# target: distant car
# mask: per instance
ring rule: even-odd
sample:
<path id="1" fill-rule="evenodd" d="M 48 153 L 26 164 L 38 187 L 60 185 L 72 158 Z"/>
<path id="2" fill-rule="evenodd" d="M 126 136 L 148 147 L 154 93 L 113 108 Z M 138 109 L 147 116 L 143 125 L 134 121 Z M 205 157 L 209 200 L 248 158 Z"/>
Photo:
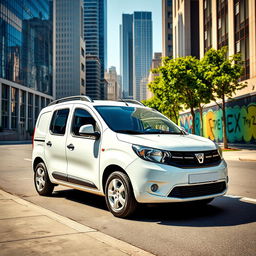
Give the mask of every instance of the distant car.
<path id="1" fill-rule="evenodd" d="M 106 203 L 112 214 L 118 217 L 127 217 L 133 213 L 138 203 L 159 203 L 197 201 L 204 204 L 208 203 L 216 197 L 226 194 L 228 181 L 227 170 L 227 165 L 222 156 L 221 149 L 215 143 L 208 139 L 199 136 L 188 134 L 162 114 L 133 100 L 109 101 L 94 101 L 85 96 L 75 96 L 54 101 L 40 112 L 34 133 L 33 146 L 33 164 L 35 188 L 40 195 L 49 195 L 53 192 L 54 186 L 58 184 L 101 195 L 105 195 Z"/>

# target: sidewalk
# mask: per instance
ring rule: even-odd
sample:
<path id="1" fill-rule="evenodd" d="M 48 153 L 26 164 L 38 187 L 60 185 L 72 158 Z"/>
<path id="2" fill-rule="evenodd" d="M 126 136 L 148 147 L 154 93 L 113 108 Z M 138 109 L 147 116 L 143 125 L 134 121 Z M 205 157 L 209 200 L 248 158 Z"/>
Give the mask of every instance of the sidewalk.
<path id="1" fill-rule="evenodd" d="M 256 150 L 248 150 L 242 149 L 244 150 L 234 151 L 223 151 L 223 156 L 225 160 L 232 160 L 249 161 L 255 161 L 256 163 Z"/>
<path id="2" fill-rule="evenodd" d="M 116 256 L 129 255 L 150 256 L 151 254 L 122 241 L 116 239 L 83 225 L 38 206 L 5 192 L 0 189 L 0 251 L 1 256 L 8 255 L 69 255 L 110 255 Z"/>

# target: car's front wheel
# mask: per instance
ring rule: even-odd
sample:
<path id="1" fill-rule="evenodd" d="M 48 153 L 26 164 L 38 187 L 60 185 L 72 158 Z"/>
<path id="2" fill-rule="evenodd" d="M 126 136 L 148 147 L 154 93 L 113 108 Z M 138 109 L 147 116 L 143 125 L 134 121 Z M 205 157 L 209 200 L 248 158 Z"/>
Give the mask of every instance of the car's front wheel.
<path id="1" fill-rule="evenodd" d="M 124 218 L 130 216 L 135 210 L 137 206 L 137 202 L 135 199 L 132 188 L 131 183 L 128 176 L 124 173 L 117 171 L 112 173 L 111 173 L 107 180 L 105 188 L 105 195 L 106 203 L 108 208 L 114 216 Z"/>
<path id="2" fill-rule="evenodd" d="M 52 194 L 54 188 L 54 184 L 52 183 L 51 182 L 49 178 L 45 164 L 42 162 L 37 164 L 34 173 L 34 181 L 35 187 L 38 193 L 39 194 L 43 196 L 48 196 Z"/>

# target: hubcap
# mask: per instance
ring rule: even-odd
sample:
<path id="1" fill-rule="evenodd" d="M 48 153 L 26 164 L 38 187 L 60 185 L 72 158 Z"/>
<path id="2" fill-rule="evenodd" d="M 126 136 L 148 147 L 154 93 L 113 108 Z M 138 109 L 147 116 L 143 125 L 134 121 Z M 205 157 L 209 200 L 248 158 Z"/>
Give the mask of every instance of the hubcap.
<path id="1" fill-rule="evenodd" d="M 38 191 L 42 191 L 44 189 L 45 185 L 45 170 L 41 167 L 39 167 L 36 171 L 36 186 L 38 190 Z"/>
<path id="2" fill-rule="evenodd" d="M 117 212 L 121 210 L 122 210 L 125 205 L 126 201 L 126 193 L 125 188 L 123 183 L 120 179 L 114 178 L 109 184 L 107 189 L 108 193 L 108 200 L 110 204 L 112 209 Z"/>

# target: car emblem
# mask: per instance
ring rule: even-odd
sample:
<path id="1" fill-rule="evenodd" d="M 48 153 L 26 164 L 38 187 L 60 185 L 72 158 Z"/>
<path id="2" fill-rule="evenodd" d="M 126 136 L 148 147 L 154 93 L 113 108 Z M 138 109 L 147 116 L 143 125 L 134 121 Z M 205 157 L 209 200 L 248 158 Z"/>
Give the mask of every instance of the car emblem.
<path id="1" fill-rule="evenodd" d="M 195 154 L 195 155 L 199 163 L 202 164 L 204 161 L 204 153 L 199 153 Z"/>

